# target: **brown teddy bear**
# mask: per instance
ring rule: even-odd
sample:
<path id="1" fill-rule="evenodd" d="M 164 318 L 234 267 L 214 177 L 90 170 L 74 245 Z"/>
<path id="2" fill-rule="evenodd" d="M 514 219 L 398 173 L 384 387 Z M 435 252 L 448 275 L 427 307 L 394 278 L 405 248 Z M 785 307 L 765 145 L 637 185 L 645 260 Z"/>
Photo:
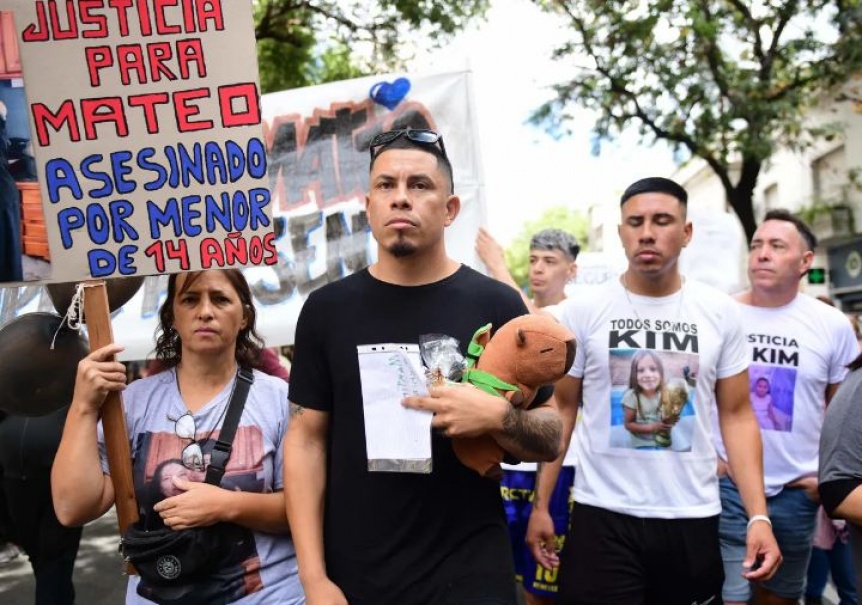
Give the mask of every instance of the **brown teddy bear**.
<path id="1" fill-rule="evenodd" d="M 468 349 L 468 368 L 464 373 L 462 382 L 468 382 L 488 392 L 504 397 L 516 408 L 527 408 L 532 402 L 538 389 L 542 386 L 554 383 L 566 374 L 574 361 L 575 339 L 570 331 L 546 314 L 532 314 L 514 318 L 505 324 L 490 338 L 490 324 L 477 331 Z M 462 463 L 488 478 L 498 479 L 502 476 L 501 463 L 505 452 L 491 436 L 484 435 L 471 438 L 454 438 L 453 443 L 454 451 Z"/>

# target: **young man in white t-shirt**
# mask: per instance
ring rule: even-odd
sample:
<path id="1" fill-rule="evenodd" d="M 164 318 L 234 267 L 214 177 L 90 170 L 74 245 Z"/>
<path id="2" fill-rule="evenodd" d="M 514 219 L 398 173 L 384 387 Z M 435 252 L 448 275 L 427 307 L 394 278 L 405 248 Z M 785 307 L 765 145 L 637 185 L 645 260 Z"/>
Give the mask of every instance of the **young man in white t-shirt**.
<path id="1" fill-rule="evenodd" d="M 746 559 L 738 570 L 754 581 L 771 577 L 782 559 L 770 527 L 763 489 L 760 435 L 748 396 L 747 358 L 738 307 L 731 298 L 706 285 L 684 280 L 678 269 L 678 256 L 691 237 L 692 227 L 686 218 L 687 192 L 676 183 L 661 177 L 636 181 L 622 195 L 619 233 L 628 259 L 628 270 L 586 300 L 572 298 L 562 304 L 562 320 L 577 336 L 578 348 L 570 374 L 557 383 L 555 393 L 564 423 L 563 438 L 570 438 L 580 403 L 582 408 L 575 441 L 578 463 L 570 531 L 560 558 L 554 550 L 552 525 L 542 504 L 556 481 L 561 461 L 539 465 L 538 505 L 534 506 L 527 539 L 538 561 L 550 568 L 561 563 L 559 603 L 583 605 L 688 605 L 720 602 L 723 572 L 718 533 L 720 506 L 711 427 L 715 411 L 730 454 L 730 465 L 738 479 L 748 519 Z M 658 420 L 636 410 L 640 398 L 658 397 L 661 410 Z"/>
<path id="2" fill-rule="evenodd" d="M 577 272 L 576 260 L 581 247 L 574 236 L 560 229 L 544 229 L 534 234 L 530 240 L 528 279 L 532 298 L 526 296 L 512 276 L 505 263 L 503 248 L 485 229 L 480 228 L 476 241 L 476 252 L 486 267 L 490 276 L 510 286 L 518 291 L 525 303 L 532 312 L 559 304 L 566 298 L 565 287 L 574 280 Z"/>
<path id="3" fill-rule="evenodd" d="M 816 521 L 818 450 L 824 410 L 846 373 L 846 366 L 858 353 L 856 339 L 850 324 L 841 312 L 799 291 L 799 281 L 809 270 L 813 261 L 816 238 L 806 224 L 787 211 L 775 209 L 767 213 L 751 242 L 748 263 L 751 288 L 737 297 L 750 353 L 749 375 L 753 400 L 765 402 L 768 408 L 758 414 L 764 450 L 764 476 L 767 505 L 784 562 L 774 577 L 760 585 L 755 602 L 759 605 L 795 605 L 802 596 Z M 733 472 L 726 465 L 726 447 L 716 433 L 722 506 L 720 533 L 726 578 L 723 590 L 724 602 L 730 605 L 748 603 L 752 587 L 747 579 L 734 572 L 745 555 L 745 521 Z"/>
<path id="4" fill-rule="evenodd" d="M 515 288 L 533 313 L 540 310 L 550 313 L 559 319 L 556 313 L 559 305 L 566 297 L 565 288 L 575 277 L 577 269 L 576 262 L 580 247 L 574 236 L 560 229 L 544 229 L 534 234 L 530 242 L 528 279 L 533 300 L 528 298 L 518 286 L 506 266 L 502 248 L 487 231 L 481 228 L 476 241 L 476 250 L 492 277 Z M 504 501 L 512 544 L 516 574 L 523 588 L 526 605 L 552 605 L 558 589 L 557 572 L 545 568 L 537 563 L 525 541 L 527 526 L 534 501 L 536 478 L 536 463 L 522 463 L 518 465 L 503 464 L 504 474 L 501 484 L 501 494 Z M 569 447 L 556 486 L 547 505 L 555 526 L 555 542 L 562 546 L 568 526 L 569 512 L 572 502 L 571 493 L 575 470 L 574 448 Z"/>

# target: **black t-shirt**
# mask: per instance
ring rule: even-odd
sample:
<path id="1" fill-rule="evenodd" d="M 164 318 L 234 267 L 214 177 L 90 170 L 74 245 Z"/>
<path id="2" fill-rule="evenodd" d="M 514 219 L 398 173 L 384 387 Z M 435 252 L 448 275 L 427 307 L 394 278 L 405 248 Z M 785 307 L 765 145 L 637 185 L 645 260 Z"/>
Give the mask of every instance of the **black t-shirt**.
<path id="1" fill-rule="evenodd" d="M 455 274 L 439 282 L 416 287 L 397 286 L 376 280 L 365 270 L 311 293 L 298 319 L 289 399 L 301 406 L 330 413 L 324 532 L 326 566 L 330 578 L 342 589 L 351 605 L 424 604 L 449 583 L 467 576 L 494 574 L 511 579 L 514 574 L 506 524 L 498 484 L 465 467 L 456 458 L 449 439 L 436 434 L 432 436 L 433 470 L 430 474 L 368 472 L 357 345 L 392 343 L 419 343 L 420 334 L 444 334 L 458 339 L 463 353 L 477 328 L 491 322 L 495 328 L 528 311 L 515 290 L 463 266 Z"/>
<path id="2" fill-rule="evenodd" d="M 67 406 L 56 411 L 40 416 L 32 417 L 10 414 L 0 421 L 0 475 L 10 479 L 23 479 L 28 476 L 49 476 L 55 455 L 58 448 L 69 407 Z"/>

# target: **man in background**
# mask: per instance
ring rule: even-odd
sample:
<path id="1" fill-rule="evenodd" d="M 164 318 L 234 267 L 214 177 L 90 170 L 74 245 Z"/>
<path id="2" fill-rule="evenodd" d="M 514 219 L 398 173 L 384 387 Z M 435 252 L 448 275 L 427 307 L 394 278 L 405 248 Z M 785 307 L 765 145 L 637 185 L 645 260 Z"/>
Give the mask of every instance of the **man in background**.
<path id="1" fill-rule="evenodd" d="M 565 286 L 574 280 L 577 270 L 576 260 L 580 249 L 576 237 L 560 229 L 544 229 L 533 235 L 530 242 L 528 280 L 532 298 L 527 297 L 515 281 L 505 264 L 505 259 L 502 247 L 484 228 L 480 228 L 476 243 L 476 251 L 488 270 L 490 276 L 516 289 L 531 311 L 559 304 L 566 297 Z"/>
<path id="2" fill-rule="evenodd" d="M 577 269 L 576 262 L 580 247 L 575 236 L 559 229 L 544 229 L 533 235 L 530 241 L 528 279 L 533 299 L 527 298 L 517 285 L 506 266 L 502 248 L 485 229 L 480 229 L 476 243 L 476 251 L 492 277 L 515 288 L 532 310 L 544 310 L 553 313 L 553 308 L 566 298 L 565 287 L 575 279 Z M 557 570 L 546 568 L 538 564 L 526 544 L 525 539 L 535 494 L 536 463 L 522 463 L 518 465 L 503 464 L 504 474 L 501 487 L 512 543 L 516 577 L 522 583 L 526 605 L 552 605 L 557 592 Z M 549 501 L 549 512 L 554 524 L 557 549 L 561 548 L 567 532 L 576 462 L 573 448 L 569 446 L 560 475 Z"/>
<path id="3" fill-rule="evenodd" d="M 737 297 L 750 356 L 749 374 L 752 393 L 768 384 L 768 392 L 751 398 L 763 440 L 764 480 L 769 519 L 785 561 L 774 577 L 756 586 L 757 605 L 796 605 L 803 592 L 815 527 L 819 499 L 817 495 L 818 447 L 825 409 L 846 374 L 846 367 L 858 354 L 855 335 L 843 312 L 799 291 L 799 280 L 808 273 L 813 261 L 816 238 L 806 223 L 784 209 L 769 210 L 751 241 L 748 262 L 750 289 Z M 724 441 L 715 433 L 718 453 L 722 511 L 719 528 L 726 576 L 722 597 L 728 605 L 748 603 L 753 587 L 739 571 L 746 554 L 745 540 L 750 527 L 742 507 L 734 473 L 728 467 Z"/>

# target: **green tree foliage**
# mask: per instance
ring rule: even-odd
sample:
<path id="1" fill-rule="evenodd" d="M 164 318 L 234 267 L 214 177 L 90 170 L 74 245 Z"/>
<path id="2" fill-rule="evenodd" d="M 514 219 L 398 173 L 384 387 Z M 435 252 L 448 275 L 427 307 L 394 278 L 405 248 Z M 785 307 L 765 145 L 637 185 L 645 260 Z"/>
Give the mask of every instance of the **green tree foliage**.
<path id="1" fill-rule="evenodd" d="M 583 214 L 572 210 L 564 206 L 556 206 L 548 209 L 536 219 L 525 223 L 522 229 L 505 250 L 506 265 L 512 276 L 522 289 L 528 287 L 529 247 L 531 237 L 537 232 L 543 229 L 553 228 L 563 230 L 575 236 L 583 251 L 588 248 L 589 219 Z"/>
<path id="2" fill-rule="evenodd" d="M 490 0 L 256 0 L 254 4 L 255 27 L 262 90 L 264 93 L 356 77 L 382 71 L 392 71 L 402 66 L 411 47 L 421 41 L 426 48 L 429 42 L 440 44 L 465 26 L 471 19 L 484 16 Z"/>
<path id="3" fill-rule="evenodd" d="M 644 142 L 666 141 L 678 154 L 703 158 L 722 182 L 729 205 L 734 209 L 750 239 L 756 227 L 751 199 L 763 164 L 779 144 L 798 147 L 819 133 L 805 130 L 801 114 L 814 103 L 862 68 L 862 0 L 538 0 L 533 0 L 547 11 L 557 13 L 572 26 L 572 40 L 555 51 L 555 57 L 577 67 L 573 78 L 555 86 L 556 97 L 539 110 L 534 117 L 555 129 L 565 124 L 570 103 L 597 110 L 596 134 L 606 139 L 631 126 L 637 127 Z"/>

